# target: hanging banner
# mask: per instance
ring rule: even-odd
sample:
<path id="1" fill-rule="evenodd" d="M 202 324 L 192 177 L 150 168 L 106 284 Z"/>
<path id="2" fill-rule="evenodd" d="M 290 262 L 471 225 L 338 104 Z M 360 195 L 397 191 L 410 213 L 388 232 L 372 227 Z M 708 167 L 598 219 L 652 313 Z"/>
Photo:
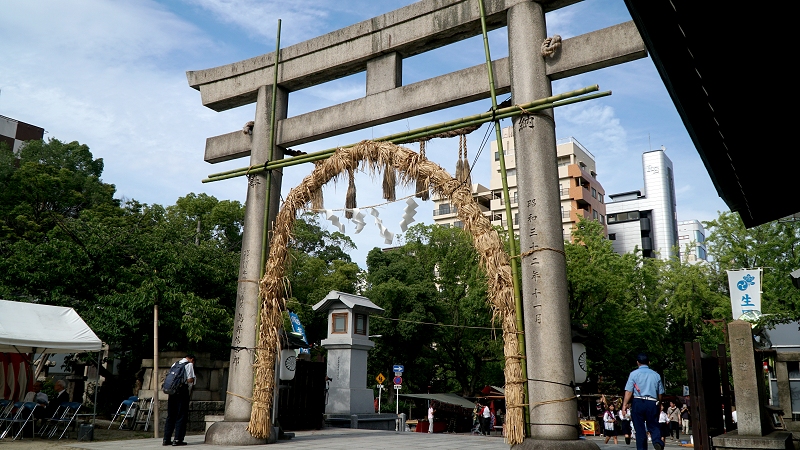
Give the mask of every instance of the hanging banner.
<path id="1" fill-rule="evenodd" d="M 734 320 L 739 319 L 743 313 L 750 311 L 756 311 L 761 312 L 761 279 L 762 269 L 750 269 L 746 270 L 731 270 L 727 271 L 733 316 Z"/>
<path id="2" fill-rule="evenodd" d="M 306 334 L 304 328 L 299 319 L 296 313 L 290 311 L 289 314 L 290 320 L 292 327 L 293 331 L 302 335 L 302 340 L 307 343 L 308 343 Z M 298 353 L 303 354 L 303 353 L 307 354 L 310 353 L 310 349 L 306 348 L 301 348 Z"/>

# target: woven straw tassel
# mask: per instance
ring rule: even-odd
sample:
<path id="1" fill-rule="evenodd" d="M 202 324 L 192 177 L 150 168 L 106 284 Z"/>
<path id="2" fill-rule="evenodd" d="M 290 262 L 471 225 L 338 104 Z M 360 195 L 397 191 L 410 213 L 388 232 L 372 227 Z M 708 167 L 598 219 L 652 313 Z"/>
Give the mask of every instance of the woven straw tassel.
<path id="1" fill-rule="evenodd" d="M 472 190 L 471 171 L 467 153 L 467 142 L 466 135 L 460 135 L 460 138 L 463 142 L 463 156 L 464 156 L 462 168 L 463 172 L 462 180 L 468 189 Z"/>
<path id="2" fill-rule="evenodd" d="M 353 215 L 352 209 L 357 208 L 356 193 L 356 188 L 354 180 L 354 171 L 351 167 L 348 170 L 348 188 L 346 196 L 345 211 L 345 217 L 348 219 L 352 219 Z"/>
<path id="3" fill-rule="evenodd" d="M 426 202 L 430 197 L 430 189 L 428 179 L 426 178 L 420 173 L 417 177 L 416 181 L 415 192 L 415 196 Z M 420 161 L 426 160 L 426 140 L 421 140 L 419 143 L 420 149 L 419 153 L 420 155 Z"/>
<path id="4" fill-rule="evenodd" d="M 311 198 L 310 202 L 312 210 L 320 210 L 324 209 L 324 199 L 323 195 L 322 186 L 321 186 L 313 191 L 312 191 L 310 196 Z M 324 161 L 314 161 L 315 166 L 319 166 Z"/>
<path id="5" fill-rule="evenodd" d="M 462 142 L 461 135 L 459 135 L 459 149 L 458 158 L 455 170 L 455 179 L 459 181 L 463 181 L 464 171 L 462 155 L 463 153 Z"/>
<path id="6" fill-rule="evenodd" d="M 384 168 L 384 174 L 382 186 L 383 192 L 383 198 L 389 201 L 396 201 L 396 176 L 395 169 L 391 165 L 387 163 Z"/>

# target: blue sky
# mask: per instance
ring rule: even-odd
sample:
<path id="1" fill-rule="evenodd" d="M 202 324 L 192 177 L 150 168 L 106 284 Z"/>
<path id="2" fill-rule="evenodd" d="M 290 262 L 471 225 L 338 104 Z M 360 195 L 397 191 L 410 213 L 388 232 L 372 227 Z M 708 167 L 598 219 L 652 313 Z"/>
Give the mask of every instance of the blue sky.
<path id="1" fill-rule="evenodd" d="M 243 0 L 182 0 L 50 1 L 4 0 L 0 6 L 0 114 L 43 127 L 49 137 L 88 144 L 95 156 L 105 159 L 104 181 L 117 185 L 117 196 L 168 205 L 189 192 L 205 192 L 220 199 L 244 200 L 247 185 L 240 179 L 207 184 L 199 182 L 209 174 L 246 165 L 245 159 L 211 166 L 203 161 L 205 138 L 239 129 L 255 114 L 251 105 L 220 113 L 201 106 L 199 93 L 188 86 L 184 72 L 223 65 L 273 51 L 278 17 L 282 20 L 282 46 L 288 46 L 407 5 L 411 1 Z M 608 194 L 642 188 L 641 152 L 665 146 L 675 168 L 678 220 L 710 220 L 727 207 L 719 198 L 650 58 L 553 82 L 554 94 L 593 84 L 615 93 L 610 97 L 556 109 L 557 137 L 574 136 L 596 156 L 598 179 Z M 548 35 L 558 34 L 566 38 L 631 20 L 622 0 L 588 0 L 548 14 Z M 403 82 L 410 83 L 482 63 L 485 59 L 480 36 L 403 61 Z M 485 111 L 491 106 L 487 100 L 307 144 L 297 148 L 308 152 L 333 147 Z M 289 115 L 299 114 L 363 96 L 366 76 L 362 73 L 289 95 Z M 359 235 L 352 234 L 353 224 L 346 223 L 346 231 L 359 248 L 351 256 L 363 267 L 367 251 L 384 244 L 371 220 Z M 428 147 L 428 156 L 452 172 L 456 164 L 458 143 L 454 140 L 434 140 Z M 382 203 L 377 181 L 361 173 L 357 177 L 359 207 Z M 339 209 L 343 205 L 347 182 L 325 187 L 326 207 Z M 379 208 L 385 226 L 397 233 L 403 202 Z M 505 29 L 489 33 L 493 59 L 508 56 Z M 489 151 L 487 145 L 473 171 L 473 181 L 489 185 Z M 283 195 L 311 170 L 307 164 L 285 170 Z M 470 159 L 478 154 L 485 127 L 469 136 Z M 416 220 L 432 224 L 432 203 L 421 203 Z"/>

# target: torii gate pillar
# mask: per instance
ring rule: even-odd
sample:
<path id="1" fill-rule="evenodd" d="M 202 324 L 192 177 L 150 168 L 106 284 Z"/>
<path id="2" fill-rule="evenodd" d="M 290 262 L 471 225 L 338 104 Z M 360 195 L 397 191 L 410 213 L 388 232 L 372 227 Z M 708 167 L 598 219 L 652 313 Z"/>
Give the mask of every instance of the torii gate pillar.
<path id="1" fill-rule="evenodd" d="M 594 443 L 578 440 L 577 403 L 571 400 L 547 404 L 536 403 L 575 397 L 569 383 L 574 380 L 566 273 L 559 197 L 555 127 L 552 109 L 533 115 L 513 118 L 515 152 L 518 170 L 520 253 L 535 251 L 521 260 L 522 286 L 530 411 L 531 437 L 514 448 L 580 449 L 599 448 Z M 508 9 L 509 70 L 513 103 L 519 104 L 553 95 L 545 61 L 538 50 L 547 36 L 544 12 L 539 2 L 523 2 Z"/>
<path id="2" fill-rule="evenodd" d="M 206 433 L 205 443 L 219 445 L 251 445 L 266 444 L 268 440 L 254 438 L 247 430 L 251 414 L 253 390 L 253 367 L 259 311 L 259 286 L 264 228 L 273 223 L 278 212 L 281 187 L 281 174 L 276 170 L 271 177 L 269 205 L 269 216 L 265 224 L 265 212 L 267 201 L 267 178 L 264 172 L 248 176 L 248 184 L 235 316 L 230 357 L 224 421 L 213 424 Z M 262 86 L 258 90 L 250 159 L 250 166 L 263 165 L 267 160 L 282 159 L 283 155 L 281 148 L 269 149 L 272 87 Z M 288 101 L 288 91 L 278 88 L 276 98 L 276 119 L 286 119 Z"/>

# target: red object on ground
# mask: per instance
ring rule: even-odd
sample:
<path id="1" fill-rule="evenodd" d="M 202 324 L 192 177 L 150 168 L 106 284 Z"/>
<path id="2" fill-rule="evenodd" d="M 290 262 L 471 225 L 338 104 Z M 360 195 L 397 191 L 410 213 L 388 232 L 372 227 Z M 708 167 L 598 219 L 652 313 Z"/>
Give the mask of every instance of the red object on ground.
<path id="1" fill-rule="evenodd" d="M 442 433 L 446 431 L 447 427 L 447 422 L 439 421 L 434 420 L 434 426 L 433 433 Z M 415 431 L 422 433 L 427 433 L 429 428 L 429 422 L 426 420 L 419 420 L 416 427 Z"/>

